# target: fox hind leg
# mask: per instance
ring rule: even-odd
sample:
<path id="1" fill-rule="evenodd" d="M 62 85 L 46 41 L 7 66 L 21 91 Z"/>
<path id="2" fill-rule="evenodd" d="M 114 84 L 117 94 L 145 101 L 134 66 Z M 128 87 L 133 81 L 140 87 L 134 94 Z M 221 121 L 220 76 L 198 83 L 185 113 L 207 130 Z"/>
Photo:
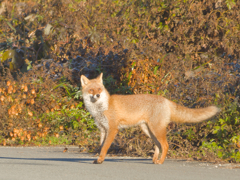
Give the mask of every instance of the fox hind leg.
<path id="1" fill-rule="evenodd" d="M 167 141 L 166 134 L 166 128 L 164 127 L 165 128 L 157 129 L 152 128 L 152 131 L 156 138 L 158 142 L 160 142 L 162 150 L 162 152 L 160 160 L 158 160 L 158 159 L 159 158 L 153 157 L 157 159 L 154 159 L 153 160 L 155 164 L 163 164 L 164 161 L 166 157 L 169 146 Z"/>
<path id="2" fill-rule="evenodd" d="M 143 131 L 148 137 L 152 138 L 156 145 L 155 146 L 155 151 L 153 156 L 153 160 L 154 164 L 158 159 L 159 155 L 159 153 L 161 147 L 160 143 L 154 135 L 150 130 L 146 124 L 141 124 L 141 128 Z"/>
<path id="3" fill-rule="evenodd" d="M 166 125 L 164 125 L 160 123 L 153 123 L 155 124 L 149 123 L 148 125 L 149 131 L 151 136 L 150 136 L 154 141 L 156 143 L 154 156 L 153 157 L 153 163 L 156 164 L 163 164 L 164 161 L 166 157 L 169 146 L 167 141 L 166 134 Z M 158 160 L 159 151 L 160 147 L 162 148 L 162 152 L 160 160 Z M 154 122 L 158 122 L 156 121 L 151 121 Z"/>

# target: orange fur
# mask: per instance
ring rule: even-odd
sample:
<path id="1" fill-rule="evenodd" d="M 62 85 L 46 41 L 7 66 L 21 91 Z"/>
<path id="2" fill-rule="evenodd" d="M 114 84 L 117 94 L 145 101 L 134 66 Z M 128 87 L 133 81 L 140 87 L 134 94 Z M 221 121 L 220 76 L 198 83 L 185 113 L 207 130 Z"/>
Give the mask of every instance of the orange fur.
<path id="1" fill-rule="evenodd" d="M 211 118 L 219 112 L 218 108 L 214 106 L 210 106 L 206 108 L 194 109 L 190 109 L 179 105 L 161 96 L 147 94 L 129 95 L 109 95 L 103 84 L 102 77 L 102 73 L 95 79 L 90 80 L 82 75 L 81 78 L 83 97 L 85 105 L 92 115 L 97 125 L 101 132 L 101 152 L 99 158 L 93 163 L 102 163 L 110 146 L 114 139 L 119 129 L 136 125 L 140 125 L 145 134 L 152 138 L 156 144 L 155 151 L 153 158 L 153 163 L 158 164 L 162 164 L 167 156 L 168 146 L 166 135 L 166 129 L 168 124 L 172 121 L 186 123 L 200 122 Z M 160 147 L 162 150 L 162 154 L 160 160 L 158 159 Z"/>

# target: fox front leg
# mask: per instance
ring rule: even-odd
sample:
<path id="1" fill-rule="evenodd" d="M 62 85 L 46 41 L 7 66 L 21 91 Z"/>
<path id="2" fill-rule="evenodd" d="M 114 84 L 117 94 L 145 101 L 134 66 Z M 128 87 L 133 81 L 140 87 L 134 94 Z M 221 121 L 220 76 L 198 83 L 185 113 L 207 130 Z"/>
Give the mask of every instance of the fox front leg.
<path id="1" fill-rule="evenodd" d="M 104 142 L 106 138 L 106 132 L 104 128 L 101 128 L 100 131 L 100 147 L 102 148 Z"/>
<path id="2" fill-rule="evenodd" d="M 98 159 L 93 162 L 95 164 L 101 164 L 104 160 L 108 150 L 114 139 L 118 131 L 119 130 L 115 129 L 113 130 L 109 130 L 109 131 L 104 142 L 103 141 L 103 146 L 102 146 L 100 154 L 98 158 Z"/>

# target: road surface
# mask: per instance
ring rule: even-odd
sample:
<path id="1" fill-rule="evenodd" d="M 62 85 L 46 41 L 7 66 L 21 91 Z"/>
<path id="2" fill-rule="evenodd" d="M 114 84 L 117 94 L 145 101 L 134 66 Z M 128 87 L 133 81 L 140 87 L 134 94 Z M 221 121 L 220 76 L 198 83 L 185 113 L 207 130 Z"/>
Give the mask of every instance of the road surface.
<path id="1" fill-rule="evenodd" d="M 209 180 L 240 180 L 240 165 L 226 164 L 216 164 L 197 162 L 190 162 L 183 160 L 171 160 L 167 159 L 163 165 L 158 165 L 152 164 L 152 159 L 123 157 L 107 157 L 103 164 L 92 164 L 93 160 L 97 158 L 92 155 L 85 153 L 80 153 L 78 147 L 69 147 L 67 152 L 63 153 L 64 147 L 0 147 L 0 180 L 76 180 L 74 179 L 83 180 L 150 180 L 160 179 L 163 180 Z"/>

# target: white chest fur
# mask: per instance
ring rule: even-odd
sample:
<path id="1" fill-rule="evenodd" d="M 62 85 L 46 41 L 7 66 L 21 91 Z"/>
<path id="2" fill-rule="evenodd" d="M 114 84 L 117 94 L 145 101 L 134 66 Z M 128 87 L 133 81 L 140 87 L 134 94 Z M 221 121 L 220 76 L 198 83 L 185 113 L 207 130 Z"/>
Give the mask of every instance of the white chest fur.
<path id="1" fill-rule="evenodd" d="M 103 128 L 106 130 L 108 130 L 109 127 L 107 118 L 106 117 L 104 114 L 104 111 L 108 110 L 108 97 L 104 90 L 100 95 L 100 97 L 96 102 L 92 102 L 91 99 L 91 95 L 87 94 L 83 94 L 84 103 L 87 109 L 94 118 L 96 124 L 100 129 Z"/>

